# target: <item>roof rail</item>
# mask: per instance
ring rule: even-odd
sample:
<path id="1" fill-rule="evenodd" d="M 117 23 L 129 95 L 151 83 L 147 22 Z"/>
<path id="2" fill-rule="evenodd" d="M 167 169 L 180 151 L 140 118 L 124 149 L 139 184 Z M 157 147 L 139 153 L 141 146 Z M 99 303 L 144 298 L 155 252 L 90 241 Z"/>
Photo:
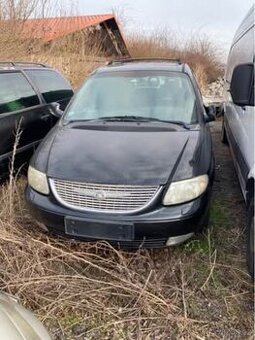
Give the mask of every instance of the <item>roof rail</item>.
<path id="1" fill-rule="evenodd" d="M 180 59 L 168 58 L 119 58 L 121 59 L 112 60 L 108 62 L 107 63 L 108 66 L 113 65 L 116 63 L 128 63 L 144 61 L 145 62 L 170 62 L 175 63 L 182 64 L 182 62 Z"/>
<path id="2" fill-rule="evenodd" d="M 46 67 L 44 68 L 48 67 L 50 67 L 45 64 L 33 62 L 24 62 L 20 61 L 22 62 L 5 61 L 0 61 L 0 66 L 5 65 L 12 66 L 10 67 L 21 66 L 33 66 Z"/>

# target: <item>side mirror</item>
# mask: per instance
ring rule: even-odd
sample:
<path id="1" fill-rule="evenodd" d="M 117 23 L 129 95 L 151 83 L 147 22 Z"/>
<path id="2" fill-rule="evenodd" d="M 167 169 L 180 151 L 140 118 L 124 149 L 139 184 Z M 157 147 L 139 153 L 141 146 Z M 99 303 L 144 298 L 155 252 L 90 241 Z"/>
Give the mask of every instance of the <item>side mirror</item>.
<path id="1" fill-rule="evenodd" d="M 60 107 L 60 104 L 56 102 L 54 102 L 49 105 L 50 107 L 50 113 L 54 116 L 58 118 L 61 118 L 63 114 L 63 112 Z"/>
<path id="2" fill-rule="evenodd" d="M 214 105 L 210 105 L 208 106 L 204 106 L 205 108 L 206 113 L 205 118 L 205 122 L 208 123 L 216 120 L 216 112 L 217 114 L 216 106 Z"/>
<path id="3" fill-rule="evenodd" d="M 235 104 L 239 106 L 254 106 L 254 65 L 255 64 L 252 63 L 248 64 L 241 64 L 235 67 L 235 69 L 234 69 L 230 86 L 230 91 L 234 104 Z"/>

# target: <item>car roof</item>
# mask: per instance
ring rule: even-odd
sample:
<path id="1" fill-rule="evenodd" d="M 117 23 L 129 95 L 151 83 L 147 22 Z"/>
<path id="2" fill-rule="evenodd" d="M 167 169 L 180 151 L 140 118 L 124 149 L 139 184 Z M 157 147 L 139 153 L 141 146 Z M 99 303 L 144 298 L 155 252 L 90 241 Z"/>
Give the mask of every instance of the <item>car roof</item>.
<path id="1" fill-rule="evenodd" d="M 19 61 L 21 62 L 5 61 L 0 61 L 0 71 L 2 70 L 6 71 L 11 70 L 9 71 L 18 70 L 23 70 L 40 69 L 52 69 L 51 67 L 45 64 L 32 62 L 27 62 Z"/>
<path id="2" fill-rule="evenodd" d="M 234 38 L 233 41 L 232 45 L 234 45 L 241 37 L 245 35 L 245 33 L 249 31 L 251 28 L 255 26 L 255 22 L 254 18 L 255 12 L 255 5 L 253 5 L 243 20 L 238 28 Z"/>
<path id="3" fill-rule="evenodd" d="M 121 59 L 110 61 L 106 65 L 99 68 L 93 73 L 117 72 L 138 70 L 143 71 L 168 71 L 186 73 L 190 74 L 191 71 L 188 65 L 182 62 L 178 59 L 170 59 L 148 58 L 137 59 L 131 58 L 126 59 Z"/>

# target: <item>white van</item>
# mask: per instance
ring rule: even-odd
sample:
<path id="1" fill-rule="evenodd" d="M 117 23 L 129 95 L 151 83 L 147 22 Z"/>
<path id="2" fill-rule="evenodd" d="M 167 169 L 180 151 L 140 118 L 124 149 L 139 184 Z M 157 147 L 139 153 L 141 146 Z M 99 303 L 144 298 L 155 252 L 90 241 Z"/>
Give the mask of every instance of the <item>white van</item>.
<path id="1" fill-rule="evenodd" d="M 255 7 L 253 6 L 250 10 L 238 29 L 235 36 L 230 50 L 225 77 L 225 92 L 224 115 L 222 130 L 222 143 L 229 144 L 242 191 L 247 207 L 248 214 L 247 233 L 247 256 L 248 268 L 251 275 L 254 279 L 254 185 L 255 171 L 254 138 L 255 120 L 254 97 L 254 44 L 255 32 L 254 23 Z"/>

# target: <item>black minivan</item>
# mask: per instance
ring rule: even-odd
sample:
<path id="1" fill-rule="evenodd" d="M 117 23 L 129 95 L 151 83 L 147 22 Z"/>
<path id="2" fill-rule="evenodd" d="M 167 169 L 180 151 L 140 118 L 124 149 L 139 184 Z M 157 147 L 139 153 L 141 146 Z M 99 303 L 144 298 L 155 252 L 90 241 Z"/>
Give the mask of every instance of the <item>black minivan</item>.
<path id="1" fill-rule="evenodd" d="M 42 64 L 19 62 L 0 62 L 0 179 L 3 179 L 8 174 L 9 162 L 12 156 L 16 132 L 19 127 L 20 132 L 20 136 L 17 147 L 16 156 L 17 161 L 19 160 L 23 163 L 27 161 L 34 149 L 45 136 L 57 121 L 56 113 L 60 108 L 64 110 L 73 95 L 73 91 L 68 81 L 57 71 L 47 66 Z"/>
<path id="2" fill-rule="evenodd" d="M 214 177 L 214 161 L 210 131 L 207 123 L 214 119 L 213 107 L 205 108 L 195 79 L 189 67 L 177 60 L 127 59 L 116 61 L 96 70 L 87 80 L 75 96 L 62 117 L 37 150 L 30 163 L 26 196 L 32 213 L 49 231 L 88 241 L 105 240 L 115 245 L 134 248 L 139 247 L 162 247 L 178 244 L 190 238 L 207 225 L 210 196 Z"/>

